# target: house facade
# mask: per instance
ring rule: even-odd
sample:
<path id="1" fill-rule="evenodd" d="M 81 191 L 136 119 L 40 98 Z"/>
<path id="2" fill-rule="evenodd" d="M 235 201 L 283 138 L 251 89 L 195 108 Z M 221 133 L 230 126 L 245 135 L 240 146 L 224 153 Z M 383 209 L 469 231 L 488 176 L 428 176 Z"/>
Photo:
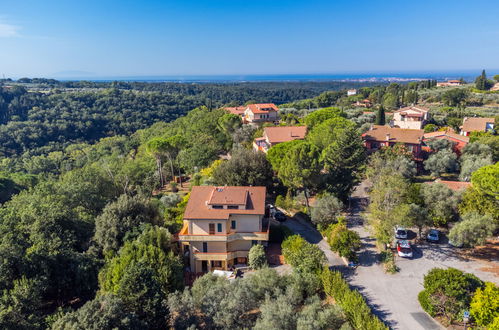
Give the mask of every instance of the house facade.
<path id="1" fill-rule="evenodd" d="M 390 147 L 396 144 L 402 144 L 412 153 L 413 157 L 416 161 L 422 160 L 422 144 L 424 133 L 424 131 L 420 129 L 406 129 L 390 127 L 389 126 L 373 125 L 370 130 L 369 130 L 362 135 L 365 147 L 371 152 L 377 151 L 383 147 Z"/>
<path id="2" fill-rule="evenodd" d="M 461 130 L 460 134 L 464 136 L 469 136 L 471 132 L 486 132 L 494 130 L 495 126 L 495 118 L 488 118 L 468 117 L 463 118 L 463 125 L 461 126 Z"/>
<path id="3" fill-rule="evenodd" d="M 465 84 L 460 80 L 449 80 L 445 82 L 437 82 L 437 87 L 442 87 L 455 86 L 459 86 Z"/>
<path id="4" fill-rule="evenodd" d="M 390 122 L 390 126 L 395 127 L 407 129 L 422 129 L 426 122 L 429 118 L 429 109 L 423 107 L 417 106 L 411 106 L 402 108 L 394 112 L 392 121 Z"/>
<path id="5" fill-rule="evenodd" d="M 278 121 L 278 109 L 276 105 L 272 103 L 267 104 L 251 104 L 246 107 L 243 118 L 245 122 L 250 123 L 274 122 Z"/>
<path id="6" fill-rule="evenodd" d="M 351 89 L 347 91 L 347 96 L 352 96 L 357 94 L 357 89 Z"/>
<path id="7" fill-rule="evenodd" d="M 186 259 L 189 264 L 190 271 L 195 273 L 212 271 L 216 269 L 225 270 L 240 264 L 247 264 L 249 250 L 253 244 L 266 244 L 269 238 L 269 221 L 264 218 L 265 212 L 266 187 L 243 187 L 227 186 L 223 187 L 207 186 L 194 186 L 192 190 L 183 218 L 183 227 L 178 236 Z"/>
<path id="8" fill-rule="evenodd" d="M 307 131 L 307 126 L 278 126 L 274 127 L 265 127 L 263 130 L 263 137 L 254 139 L 253 148 L 257 151 L 261 151 L 265 153 L 273 146 L 277 144 L 294 140 L 301 140 L 305 138 Z"/>

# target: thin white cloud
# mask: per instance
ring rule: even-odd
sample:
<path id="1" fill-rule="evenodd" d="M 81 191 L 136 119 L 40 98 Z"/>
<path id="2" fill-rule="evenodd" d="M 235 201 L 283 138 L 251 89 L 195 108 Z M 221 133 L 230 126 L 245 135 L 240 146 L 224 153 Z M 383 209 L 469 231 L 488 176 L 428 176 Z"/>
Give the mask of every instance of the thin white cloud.
<path id="1" fill-rule="evenodd" d="M 0 38 L 4 38 L 15 37 L 19 36 L 18 30 L 19 32 L 20 28 L 20 27 L 10 24 L 2 22 L 0 22 Z"/>

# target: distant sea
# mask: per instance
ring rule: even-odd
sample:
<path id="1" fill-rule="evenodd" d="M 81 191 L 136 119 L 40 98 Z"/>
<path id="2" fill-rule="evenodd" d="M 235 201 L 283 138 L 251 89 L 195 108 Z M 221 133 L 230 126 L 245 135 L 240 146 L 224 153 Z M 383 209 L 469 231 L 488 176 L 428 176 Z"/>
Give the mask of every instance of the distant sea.
<path id="1" fill-rule="evenodd" d="M 470 70 L 467 71 L 427 72 L 404 72 L 392 73 L 388 72 L 378 73 L 354 73 L 332 74 L 261 74 L 239 75 L 184 75 L 138 76 L 111 76 L 97 77 L 85 76 L 77 77 L 52 77 L 56 79 L 66 81 L 82 80 L 93 81 L 124 81 L 147 82 L 173 82 L 196 83 L 209 83 L 260 82 L 304 82 L 345 81 L 372 82 L 395 82 L 414 81 L 430 79 L 441 81 L 451 79 L 458 79 L 462 78 L 468 81 L 473 81 L 481 72 L 481 70 Z M 499 73 L 499 70 L 487 71 L 488 76 L 492 76 Z"/>

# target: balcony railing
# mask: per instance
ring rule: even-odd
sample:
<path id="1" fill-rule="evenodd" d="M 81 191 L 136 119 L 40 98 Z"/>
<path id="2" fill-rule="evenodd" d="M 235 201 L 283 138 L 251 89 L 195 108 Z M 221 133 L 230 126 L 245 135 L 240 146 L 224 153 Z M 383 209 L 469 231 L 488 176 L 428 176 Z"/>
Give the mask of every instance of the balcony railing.
<path id="1" fill-rule="evenodd" d="M 202 252 L 196 252 L 193 254 L 195 260 L 211 260 L 218 261 L 229 260 L 231 259 L 244 257 L 244 258 L 248 257 L 248 255 L 249 251 L 243 250 L 239 250 L 241 251 L 233 251 L 216 253 Z"/>
<path id="2" fill-rule="evenodd" d="M 228 233 L 207 234 L 189 234 L 187 225 L 184 225 L 178 236 L 180 241 L 201 241 L 205 242 L 210 241 L 224 242 L 228 242 L 240 240 L 258 240 L 267 241 L 269 238 L 269 221 L 266 219 L 262 221 L 262 232 L 240 232 L 236 230 L 232 230 Z"/>

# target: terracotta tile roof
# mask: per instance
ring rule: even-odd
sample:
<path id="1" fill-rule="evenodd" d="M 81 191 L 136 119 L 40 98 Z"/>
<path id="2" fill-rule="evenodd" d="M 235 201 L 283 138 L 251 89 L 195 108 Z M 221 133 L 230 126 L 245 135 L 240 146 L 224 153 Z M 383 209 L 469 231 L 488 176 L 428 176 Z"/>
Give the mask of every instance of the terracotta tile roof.
<path id="1" fill-rule="evenodd" d="M 466 132 L 481 131 L 486 131 L 486 124 L 489 123 L 493 123 L 495 122 L 495 118 L 484 118 L 474 117 L 468 118 L 464 117 L 463 122 L 462 130 Z"/>
<path id="2" fill-rule="evenodd" d="M 467 143 L 469 143 L 469 137 L 460 135 L 452 132 L 446 131 L 438 131 L 434 132 L 426 133 L 424 135 L 424 140 L 426 140 L 439 137 L 446 137 L 451 138 Z"/>
<path id="3" fill-rule="evenodd" d="M 228 111 L 233 114 L 239 115 L 243 115 L 246 109 L 246 107 L 244 106 L 239 106 L 237 107 L 227 107 L 223 108 L 227 111 Z"/>
<path id="4" fill-rule="evenodd" d="M 395 143 L 401 143 L 420 144 L 422 140 L 424 134 L 424 130 L 418 129 L 411 129 L 393 128 L 388 126 L 374 125 L 371 129 L 362 135 L 365 140 L 370 140 L 383 142 L 387 141 Z"/>
<path id="5" fill-rule="evenodd" d="M 278 107 L 274 104 L 272 103 L 269 103 L 265 104 L 251 104 L 247 106 L 253 113 L 267 113 L 271 111 L 278 111 Z"/>
<path id="6" fill-rule="evenodd" d="M 448 181 L 437 179 L 437 180 L 429 182 L 425 182 L 426 184 L 430 184 L 439 183 L 443 184 L 449 188 L 450 189 L 454 191 L 464 190 L 471 186 L 471 182 L 452 181 Z"/>
<path id="7" fill-rule="evenodd" d="M 423 113 L 425 113 L 429 111 L 429 108 L 424 107 L 420 106 L 410 106 L 402 108 L 401 108 L 398 110 L 393 112 L 396 113 L 400 112 L 413 111 Z"/>
<path id="8" fill-rule="evenodd" d="M 304 139 L 307 132 L 307 126 L 278 126 L 274 127 L 264 127 L 264 136 L 267 136 L 268 142 L 272 144 L 285 142 L 300 139 Z"/>
<path id="9" fill-rule="evenodd" d="M 231 214 L 243 214 L 264 215 L 265 211 L 265 207 L 266 187 L 228 186 L 222 187 L 208 186 L 193 186 L 190 196 L 184 215 L 184 219 L 189 220 L 194 219 L 222 219 L 227 220 Z M 214 209 L 209 206 L 213 204 L 226 205 L 239 205 L 245 202 L 245 209 Z"/>
<path id="10" fill-rule="evenodd" d="M 217 187 L 213 189 L 208 203 L 210 205 L 246 205 L 248 197 L 249 191 L 245 189 L 233 189 L 226 187 Z"/>

